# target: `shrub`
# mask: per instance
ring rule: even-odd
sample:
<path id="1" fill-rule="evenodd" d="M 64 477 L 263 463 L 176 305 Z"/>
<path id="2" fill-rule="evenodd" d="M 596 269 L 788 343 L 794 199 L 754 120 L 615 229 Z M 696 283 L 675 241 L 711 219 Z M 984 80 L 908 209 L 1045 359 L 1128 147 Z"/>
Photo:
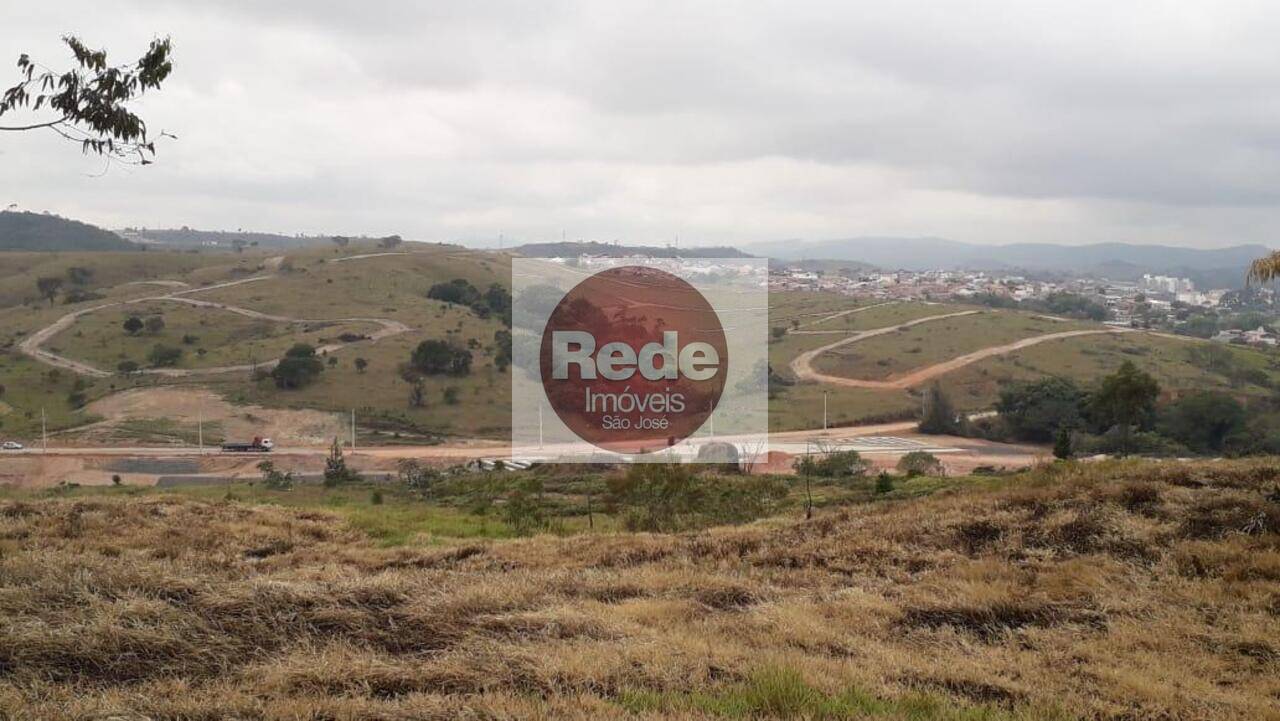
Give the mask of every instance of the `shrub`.
<path id="1" fill-rule="evenodd" d="M 828 478 L 847 478 L 860 477 L 866 474 L 870 464 L 856 451 L 821 451 L 816 455 L 808 455 L 798 458 L 794 464 L 795 471 L 802 475 L 810 475 Z"/>
<path id="2" fill-rule="evenodd" d="M 881 471 L 877 476 L 874 488 L 875 493 L 879 495 L 883 495 L 894 491 L 894 482 L 892 477 L 889 473 Z"/>
<path id="3" fill-rule="evenodd" d="M 924 475 L 940 476 L 945 474 L 945 468 L 939 459 L 934 455 L 926 451 L 913 451 L 902 456 L 897 463 L 898 471 L 909 477 Z"/>
<path id="4" fill-rule="evenodd" d="M 181 348 L 169 346 L 161 344 L 156 344 L 148 354 L 148 359 L 153 367 L 170 367 L 175 366 L 180 362 L 184 352 Z"/>
<path id="5" fill-rule="evenodd" d="M 272 461 L 265 460 L 256 465 L 263 475 L 263 483 L 266 488 L 273 490 L 287 490 L 291 489 L 294 483 L 294 476 L 292 472 L 282 472 L 277 469 Z"/>

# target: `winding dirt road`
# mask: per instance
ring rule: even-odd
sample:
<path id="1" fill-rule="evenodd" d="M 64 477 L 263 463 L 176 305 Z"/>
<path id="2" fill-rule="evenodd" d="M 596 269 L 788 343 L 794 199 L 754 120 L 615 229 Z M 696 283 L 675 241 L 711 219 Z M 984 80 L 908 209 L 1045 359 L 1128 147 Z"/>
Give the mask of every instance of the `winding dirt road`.
<path id="1" fill-rule="evenodd" d="M 989 347 L 913 371 L 907 374 L 885 380 L 869 380 L 848 378 L 824 373 L 813 368 L 812 362 L 815 357 L 835 348 L 922 323 L 977 313 L 982 311 L 968 311 L 922 318 L 900 325 L 866 331 L 804 353 L 796 357 L 791 364 L 792 371 L 798 378 L 847 387 L 896 390 L 910 388 L 984 359 L 1013 352 L 1049 341 L 1088 335 L 1129 333 L 1132 329 L 1118 328 L 1091 329 L 1057 332 L 1022 339 L 1008 344 Z"/>
<path id="2" fill-rule="evenodd" d="M 362 322 L 380 325 L 380 329 L 363 339 L 349 343 L 342 342 L 327 344 L 316 349 L 318 354 L 326 354 L 356 343 L 372 342 L 413 330 L 406 323 L 390 319 L 361 317 L 327 319 L 305 319 L 271 314 L 228 304 L 187 297 L 192 294 L 279 278 L 275 273 L 255 276 L 194 288 L 181 284 L 184 289 L 165 294 L 103 304 L 71 312 L 22 340 L 18 347 L 21 352 L 43 363 L 82 375 L 99 378 L 111 377 L 116 373 L 45 350 L 41 346 L 59 333 L 69 328 L 81 317 L 104 309 L 150 302 L 173 302 L 233 313 L 251 318 L 283 323 L 317 323 Z M 258 363 L 186 369 L 162 368 L 139 369 L 136 373 L 175 378 L 241 372 L 273 368 L 280 360 L 274 359 Z M 339 262 L 390 255 L 404 255 L 408 253 L 373 253 L 334 259 L 326 262 Z M 268 259 L 268 265 L 278 268 L 280 264 L 276 258 Z M 179 281 L 146 281 L 167 285 Z"/>
<path id="3" fill-rule="evenodd" d="M 825 352 L 870 338 L 909 328 L 921 324 L 956 317 L 972 315 L 982 312 L 977 310 L 970 310 L 920 318 L 900 324 L 862 331 L 828 344 L 800 354 L 790 362 L 791 371 L 801 380 L 813 380 L 844 385 L 853 385 L 867 382 L 823 374 L 812 367 L 812 360 Z M 855 387 L 869 387 L 859 385 Z"/>

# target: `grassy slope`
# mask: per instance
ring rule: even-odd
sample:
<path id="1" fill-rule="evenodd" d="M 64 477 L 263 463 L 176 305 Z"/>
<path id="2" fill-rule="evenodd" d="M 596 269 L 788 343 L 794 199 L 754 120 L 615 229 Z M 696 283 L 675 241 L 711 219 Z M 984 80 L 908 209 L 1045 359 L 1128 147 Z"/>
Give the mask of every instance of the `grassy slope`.
<path id="1" fill-rule="evenodd" d="M 501 255 L 414 244 L 406 247 L 412 254 L 330 263 L 339 256 L 379 251 L 372 247 L 306 249 L 289 253 L 280 279 L 199 293 L 194 296 L 289 316 L 310 318 L 375 317 L 403 320 L 414 332 L 341 350 L 319 382 L 306 390 L 286 392 L 241 373 L 210 379 L 209 385 L 234 400 L 280 407 L 307 407 L 338 411 L 356 409 L 365 433 L 384 428 L 386 433 L 368 440 L 390 440 L 393 429 L 407 433 L 504 436 L 510 419 L 509 380 L 492 367 L 491 343 L 500 322 L 480 319 L 468 309 L 425 300 L 424 294 L 432 284 L 461 276 L 479 287 L 508 282 L 509 260 Z M 1246 395 L 1264 393 L 1260 387 L 1232 387 L 1225 380 L 1202 371 L 1185 360 L 1185 342 L 1135 335 L 1121 339 L 1089 338 L 1052 342 L 956 371 L 942 379 L 964 409 L 988 408 L 995 399 L 1000 381 L 1046 373 L 1070 375 L 1088 383 L 1130 357 L 1174 389 L 1206 384 Z M 942 321 L 850 346 L 817 359 L 818 367 L 873 378 L 927 364 L 989 344 L 1086 325 L 1045 321 L 1009 311 L 991 311 L 980 316 Z M 262 254 L 242 256 L 147 252 L 111 254 L 2 254 L 10 262 L 0 274 L 0 298 L 8 282 L 20 298 L 34 293 L 29 264 L 82 265 L 97 268 L 93 286 L 113 301 L 157 294 L 156 286 L 97 287 L 146 278 L 176 278 L 197 286 L 269 272 Z M 9 387 L 8 407 L 0 407 L 0 434 L 29 439 L 38 432 L 40 406 L 48 409 L 53 429 L 85 422 L 65 402 L 71 380 L 45 381 L 37 367 L 8 350 L 22 337 L 71 310 L 104 302 L 94 301 L 78 305 L 31 304 L 0 308 L 0 383 Z M 771 427 L 780 430 L 820 426 L 823 394 L 827 391 L 830 422 L 837 425 L 909 417 L 919 403 L 911 392 L 839 388 L 802 383 L 785 390 L 771 402 Z M 201 339 L 187 355 L 184 365 L 211 365 L 271 357 L 295 340 L 334 336 L 331 330 L 272 336 L 258 344 L 239 342 L 253 323 L 234 314 L 198 311 L 166 303 L 166 338 L 175 342 L 188 333 Z M 972 309 L 958 304 L 894 303 L 824 321 L 823 316 L 876 303 L 832 294 L 791 292 L 772 295 L 772 324 L 790 327 L 793 320 L 806 325 L 801 329 L 850 332 L 896 324 L 922 317 Z M 408 407 L 409 386 L 396 371 L 422 339 L 450 337 L 476 344 L 472 375 L 462 378 L 437 377 L 426 380 L 426 408 Z M 114 308 L 82 319 L 50 345 L 113 368 L 122 354 L 140 359 L 155 341 L 151 337 L 129 340 L 118 329 L 124 310 Z M 796 354 L 840 339 L 841 334 L 789 334 L 769 346 L 770 361 L 776 373 L 789 378 L 789 362 Z M 89 382 L 89 399 L 148 380 L 114 378 Z M 1275 372 L 1270 354 L 1233 348 L 1244 363 Z M 448 406 L 442 398 L 447 388 L 456 387 L 460 403 Z M 356 356 L 370 362 L 366 374 L 354 370 Z M 197 345 L 210 351 L 203 360 L 193 353 Z"/>
<path id="2" fill-rule="evenodd" d="M 141 367 L 149 366 L 148 354 L 156 344 L 180 348 L 186 351 L 176 368 L 203 368 L 250 363 L 280 357 L 294 343 L 302 342 L 317 346 L 336 341 L 342 333 L 370 334 L 380 327 L 372 323 L 281 323 L 251 318 L 228 312 L 213 311 L 173 302 L 152 301 L 108 309 L 96 314 L 81 317 L 69 328 L 50 339 L 45 347 L 66 357 L 87 362 L 104 369 L 114 369 L 122 360 L 132 360 Z M 157 316 L 164 318 L 165 326 L 159 334 L 142 331 L 131 336 L 122 329 L 123 322 L 132 315 L 144 319 Z"/>
<path id="3" fill-rule="evenodd" d="M 1252 462 L 1064 464 L 1005 479 L 951 479 L 949 491 L 920 499 L 824 508 L 809 523 L 787 518 L 675 536 L 613 533 L 510 541 L 458 541 L 441 547 L 385 548 L 336 502 L 336 512 L 114 491 L 0 501 L 0 662 L 0 713 L 39 717 L 452 718 L 460 716 L 539 718 L 907 718 L 914 719 L 1099 718 L 1274 719 L 1280 658 L 1280 505 L 1264 496 L 1280 478 L 1274 458 Z"/>
<path id="4" fill-rule="evenodd" d="M 1114 372 L 1126 359 L 1158 377 L 1165 392 L 1182 393 L 1198 390 L 1218 390 L 1243 398 L 1268 396 L 1271 390 L 1247 383 L 1235 384 L 1218 374 L 1203 370 L 1189 361 L 1189 353 L 1201 341 L 1185 340 L 1134 334 L 1119 336 L 1074 338 L 1048 342 L 1008 356 L 987 359 L 948 375 L 945 381 L 964 406 L 987 404 L 996 397 L 1000 385 L 1013 380 L 1024 380 L 1050 375 L 1070 377 L 1086 385 L 1096 381 L 1098 377 Z M 1217 346 L 1230 352 L 1242 365 L 1266 370 L 1275 383 L 1280 384 L 1280 367 L 1276 353 L 1234 346 Z"/>
<path id="5" fill-rule="evenodd" d="M 1052 321 L 1022 313 L 993 311 L 979 314 L 930 322 L 839 348 L 820 356 L 814 364 L 818 370 L 838 376 L 861 379 L 882 379 L 934 364 L 988 347 L 1007 344 L 1022 339 L 1051 333 L 1083 329 L 1102 329 L 1101 324 Z"/>

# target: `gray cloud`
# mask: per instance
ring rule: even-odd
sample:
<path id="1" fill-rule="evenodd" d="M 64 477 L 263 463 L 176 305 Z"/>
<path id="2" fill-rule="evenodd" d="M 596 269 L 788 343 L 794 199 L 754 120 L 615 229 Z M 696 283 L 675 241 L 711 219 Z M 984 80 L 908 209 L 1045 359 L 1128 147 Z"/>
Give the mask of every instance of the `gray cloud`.
<path id="1" fill-rule="evenodd" d="M 87 178 L 101 167 L 52 137 L 0 136 L 0 200 L 104 223 L 403 235 L 431 240 L 580 237 L 642 241 L 722 242 L 875 234 L 939 235 L 973 241 L 1269 243 L 1277 219 L 1280 64 L 1280 14 L 1258 3 L 807 3 L 547 3 L 241 2 L 192 6 L 138 0 L 109 10 L 83 0 L 33 9 L 0 34 L 0 61 L 26 51 L 52 65 L 66 63 L 56 37 L 72 31 L 124 60 L 157 32 L 174 36 L 177 68 L 169 86 L 142 105 L 153 128 L 174 131 L 181 139 L 162 146 L 158 165 Z"/>

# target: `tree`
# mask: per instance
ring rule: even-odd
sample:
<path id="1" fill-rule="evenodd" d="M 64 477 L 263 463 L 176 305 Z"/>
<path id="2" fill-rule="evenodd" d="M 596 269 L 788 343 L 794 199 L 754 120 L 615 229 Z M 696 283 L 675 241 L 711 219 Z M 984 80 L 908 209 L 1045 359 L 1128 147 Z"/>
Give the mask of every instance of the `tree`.
<path id="1" fill-rule="evenodd" d="M 162 344 L 156 344 L 151 350 L 148 355 L 148 359 L 153 367 L 170 367 L 178 365 L 184 353 L 183 349 L 178 347 L 169 346 Z"/>
<path id="2" fill-rule="evenodd" d="M 470 371 L 472 356 L 469 350 L 457 347 L 446 341 L 432 339 L 421 342 L 411 354 L 411 365 L 417 371 L 427 375 L 467 375 Z"/>
<path id="3" fill-rule="evenodd" d="M 1160 429 L 1163 434 L 1180 442 L 1196 452 L 1221 452 L 1224 448 L 1228 437 L 1244 428 L 1246 417 L 1245 409 L 1239 402 L 1227 394 L 1211 391 L 1200 391 L 1183 397 L 1168 405 L 1161 414 Z"/>
<path id="4" fill-rule="evenodd" d="M 1266 283 L 1280 278 L 1280 251 L 1274 251 L 1268 255 L 1253 261 L 1250 266 L 1246 276 L 1247 283 Z"/>
<path id="5" fill-rule="evenodd" d="M 362 357 L 358 357 L 354 359 L 354 365 L 358 373 L 363 374 L 368 366 L 368 360 Z"/>
<path id="6" fill-rule="evenodd" d="M 90 49 L 76 36 L 64 36 L 63 41 L 71 50 L 77 66 L 60 74 L 50 70 L 36 73 L 41 67 L 24 52 L 17 61 L 21 82 L 5 91 L 0 100 L 0 117 L 20 108 L 50 115 L 29 124 L 0 126 L 0 131 L 19 131 L 49 129 L 81 146 L 82 152 L 142 165 L 150 164 L 155 152 L 154 141 L 149 138 L 146 123 L 126 106 L 149 90 L 157 90 L 172 71 L 170 39 L 154 39 L 145 54 L 131 65 L 109 66 L 105 51 Z"/>
<path id="7" fill-rule="evenodd" d="M 1053 454 L 1056 458 L 1064 460 L 1069 459 L 1073 454 L 1073 447 L 1071 433 L 1066 426 L 1059 428 L 1053 447 Z"/>
<path id="8" fill-rule="evenodd" d="M 919 432 L 927 434 L 955 434 L 959 429 L 959 423 L 958 416 L 948 397 L 944 393 L 939 385 L 935 383 L 926 390 L 922 402 L 922 415 L 918 428 Z"/>
<path id="9" fill-rule="evenodd" d="M 126 333 L 130 335 L 135 335 L 144 328 L 144 322 L 137 316 L 130 316 L 123 322 L 122 326 Z"/>
<path id="10" fill-rule="evenodd" d="M 932 476 L 940 476 L 945 474 L 945 468 L 939 459 L 933 454 L 926 451 L 913 451 L 901 457 L 897 464 L 898 471 L 909 477 L 925 475 Z"/>
<path id="11" fill-rule="evenodd" d="M 325 468 L 323 472 L 323 483 L 325 487 L 333 487 L 347 483 L 360 481 L 361 477 L 357 472 L 347 467 L 339 440 L 335 437 L 329 453 L 325 461 Z"/>
<path id="12" fill-rule="evenodd" d="M 302 388 L 310 384 L 320 376 L 324 369 L 324 365 L 316 355 L 313 347 L 304 343 L 298 343 L 289 349 L 270 374 L 274 381 L 277 388 L 294 390 Z"/>
<path id="13" fill-rule="evenodd" d="M 415 378 L 411 383 L 408 398 L 408 403 L 410 407 L 419 408 L 426 406 L 426 398 L 425 387 L 421 379 Z"/>
<path id="14" fill-rule="evenodd" d="M 1159 394 L 1159 385 L 1152 376 L 1140 370 L 1130 361 L 1125 361 L 1115 373 L 1104 378 L 1099 388 L 1092 394 L 1089 404 L 1089 412 L 1096 426 L 1103 431 L 1114 426 L 1119 429 L 1122 452 L 1128 453 L 1130 435 L 1133 425 L 1142 428 L 1149 427 L 1154 415 L 1156 400 Z"/>
<path id="15" fill-rule="evenodd" d="M 46 298 L 52 306 L 57 295 L 63 287 L 64 283 L 63 278 L 50 276 L 37 278 L 36 283 L 37 289 L 41 296 Z"/>
<path id="16" fill-rule="evenodd" d="M 132 360 L 122 360 L 117 365 L 117 371 L 126 375 L 132 374 L 138 370 L 139 366 L 137 362 Z"/>
<path id="17" fill-rule="evenodd" d="M 495 330 L 494 339 L 494 365 L 499 372 L 504 372 L 511 363 L 513 356 L 513 347 L 512 343 L 513 339 L 511 332 L 505 329 Z"/>
<path id="18" fill-rule="evenodd" d="M 343 236 L 332 236 L 331 241 L 339 248 L 346 248 L 350 243 L 350 238 Z"/>
<path id="19" fill-rule="evenodd" d="M 1085 394 L 1076 384 L 1068 379 L 1049 377 L 1030 382 L 1010 384 L 1002 388 L 995 408 L 1015 439 L 1036 442 L 1047 442 L 1053 439 L 1061 428 L 1076 428 L 1080 423 Z"/>
<path id="20" fill-rule="evenodd" d="M 378 243 L 381 248 L 388 249 L 392 249 L 400 245 L 403 241 L 400 235 L 391 235 L 379 239 Z"/>
<path id="21" fill-rule="evenodd" d="M 165 322 L 162 316 L 157 315 L 146 318 L 145 327 L 148 333 L 153 335 L 158 334 L 164 330 L 165 326 Z"/>
<path id="22" fill-rule="evenodd" d="M 471 306 L 482 300 L 481 292 L 467 280 L 460 278 L 456 278 L 450 281 L 438 283 L 431 286 L 427 293 L 428 298 L 454 304 Z"/>

